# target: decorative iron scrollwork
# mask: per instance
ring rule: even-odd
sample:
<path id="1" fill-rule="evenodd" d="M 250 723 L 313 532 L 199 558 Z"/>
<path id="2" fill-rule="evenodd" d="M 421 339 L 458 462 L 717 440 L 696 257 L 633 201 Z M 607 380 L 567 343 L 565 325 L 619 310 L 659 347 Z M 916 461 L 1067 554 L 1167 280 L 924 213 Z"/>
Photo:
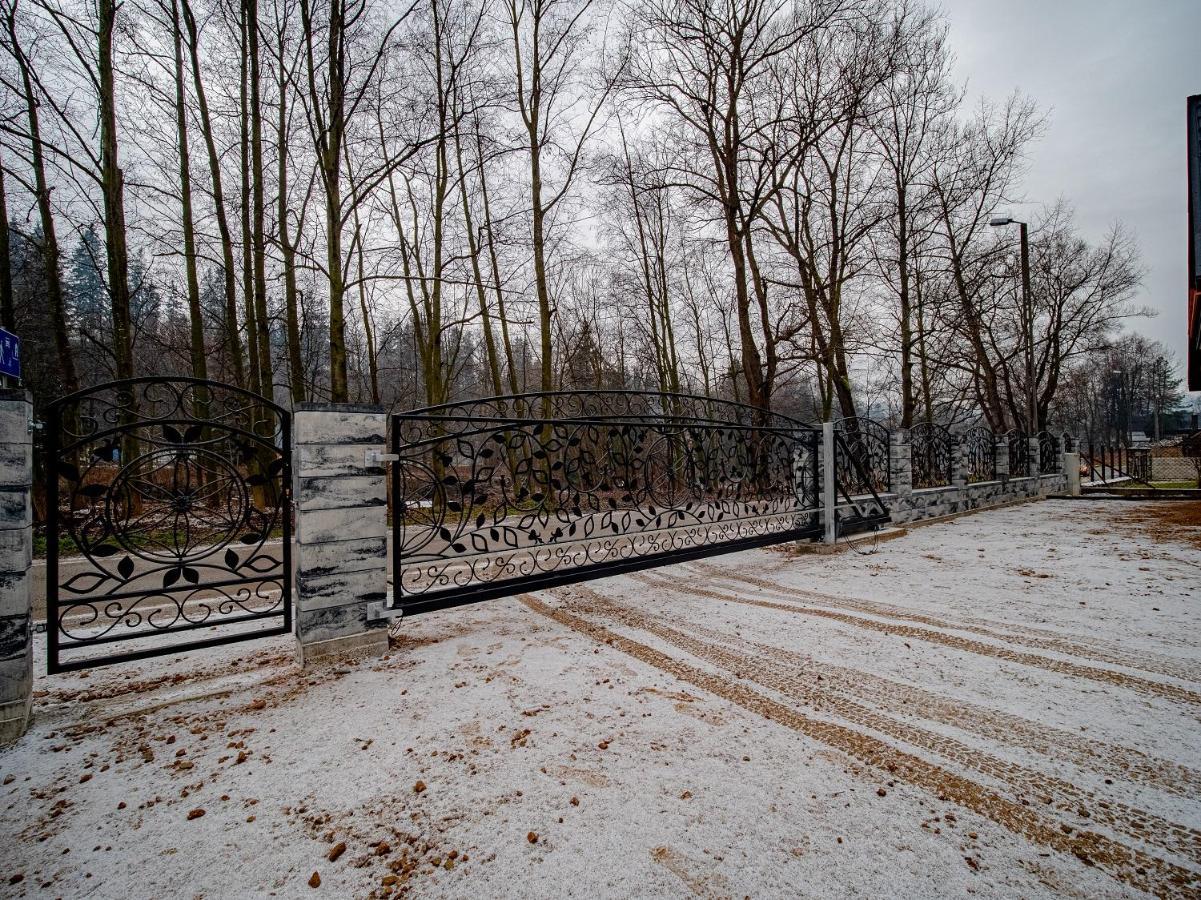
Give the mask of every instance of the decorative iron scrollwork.
<path id="1" fill-rule="evenodd" d="M 1012 430 L 1005 435 L 1008 447 L 1009 477 L 1026 477 L 1031 475 L 1031 458 L 1029 437 L 1026 433 L 1018 430 Z"/>
<path id="2" fill-rule="evenodd" d="M 1060 445 L 1056 436 L 1046 431 L 1038 433 L 1039 449 L 1039 474 L 1052 474 L 1058 472 L 1060 467 L 1059 449 Z"/>
<path id="3" fill-rule="evenodd" d="M 910 429 L 911 464 L 912 470 L 912 486 L 917 489 L 946 486 L 952 483 L 954 459 L 955 438 L 945 427 L 932 423 L 919 423 Z"/>
<path id="4" fill-rule="evenodd" d="M 996 453 L 996 438 L 993 432 L 980 424 L 963 432 L 958 437 L 960 444 L 964 449 L 966 465 L 966 477 L 969 484 L 997 480 Z"/>
<path id="5" fill-rule="evenodd" d="M 615 417 L 610 395 L 556 393 L 553 408 L 571 417 L 546 419 L 490 415 L 500 410 L 516 412 L 511 398 L 500 398 L 446 407 L 393 416 L 393 448 L 399 458 L 393 470 L 394 593 L 403 608 L 501 591 L 510 592 L 568 573 L 604 573 L 632 567 L 642 559 L 700 555 L 707 548 L 798 539 L 816 535 L 818 498 L 816 462 L 820 433 L 795 422 L 784 428 L 700 418 L 701 409 L 657 415 L 630 405 L 634 398 L 620 396 Z M 536 410 L 544 395 L 532 395 Z"/>
<path id="6" fill-rule="evenodd" d="M 290 494 L 288 414 L 268 401 L 228 385 L 187 379 L 137 379 L 106 385 L 63 398 L 49 408 L 47 485 L 51 667 L 60 670 L 186 649 L 191 644 L 162 638 L 172 633 L 265 619 L 290 620 Z M 120 641 L 135 641 L 136 650 L 112 654 L 78 653 Z M 264 633 L 242 627 L 232 640 Z M 58 658 L 69 651 L 72 661 Z"/>
<path id="7" fill-rule="evenodd" d="M 835 455 L 839 481 L 854 495 L 888 492 L 891 488 L 889 444 L 889 430 L 883 425 L 867 417 L 845 417 L 834 422 L 835 428 L 843 435 L 843 443 L 848 455 L 853 456 L 859 463 L 858 467 L 853 465 L 842 454 Z"/>

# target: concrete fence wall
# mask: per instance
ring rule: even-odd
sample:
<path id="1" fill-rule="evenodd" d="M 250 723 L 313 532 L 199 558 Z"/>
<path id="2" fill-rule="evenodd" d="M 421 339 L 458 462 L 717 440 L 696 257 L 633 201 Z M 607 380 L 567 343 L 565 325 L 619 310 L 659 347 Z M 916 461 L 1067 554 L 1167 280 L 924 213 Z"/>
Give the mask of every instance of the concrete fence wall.
<path id="1" fill-rule="evenodd" d="M 901 525 L 1005 505 L 1059 493 L 1079 493 L 1079 478 L 1071 479 L 1068 474 L 1078 471 L 1079 458 L 1077 453 L 1060 453 L 1057 462 L 1057 471 L 1046 474 L 1010 477 L 1009 447 L 1006 441 L 1000 440 L 995 447 L 997 479 L 985 482 L 968 483 L 966 448 L 958 442 L 954 448 L 952 479 L 949 485 L 920 489 L 913 489 L 911 447 L 907 431 L 900 429 L 889 433 L 890 492 L 881 495 L 881 500 L 889 511 L 892 523 Z M 1037 468 L 1039 457 L 1038 438 L 1030 438 L 1031 468 Z M 827 533 L 827 543 L 835 540 Z"/>
<path id="2" fill-rule="evenodd" d="M 1067 489 L 1067 477 L 1063 474 L 1046 475 L 925 489 L 914 491 L 903 497 L 891 494 L 881 497 L 889 508 L 893 523 L 900 525 L 972 511 L 1007 505 L 1016 502 L 1040 498 L 1053 493 L 1064 493 Z"/>

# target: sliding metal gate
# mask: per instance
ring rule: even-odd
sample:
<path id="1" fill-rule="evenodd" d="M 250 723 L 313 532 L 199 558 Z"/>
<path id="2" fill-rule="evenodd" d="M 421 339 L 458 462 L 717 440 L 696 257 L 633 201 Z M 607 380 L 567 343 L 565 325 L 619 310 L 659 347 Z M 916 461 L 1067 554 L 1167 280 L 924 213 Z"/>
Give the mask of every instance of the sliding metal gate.
<path id="1" fill-rule="evenodd" d="M 288 413 L 270 401 L 230 385 L 187 378 L 140 378 L 105 384 L 61 398 L 47 409 L 45 452 L 48 670 L 52 673 L 194 649 L 291 631 L 290 419 Z"/>
<path id="2" fill-rule="evenodd" d="M 535 393 L 438 406 L 392 416 L 392 439 L 393 605 L 411 614 L 771 543 L 812 539 L 821 535 L 819 451 L 821 431 L 799 421 L 733 403 L 686 395 L 620 391 Z"/>

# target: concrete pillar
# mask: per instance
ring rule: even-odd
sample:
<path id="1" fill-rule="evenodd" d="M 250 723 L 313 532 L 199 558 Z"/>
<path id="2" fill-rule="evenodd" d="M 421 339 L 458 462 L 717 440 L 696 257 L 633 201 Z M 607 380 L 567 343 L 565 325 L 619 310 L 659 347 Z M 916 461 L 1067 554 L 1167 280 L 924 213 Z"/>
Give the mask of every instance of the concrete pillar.
<path id="1" fill-rule="evenodd" d="M 309 665 L 325 657 L 346 655 L 365 656 L 384 652 L 387 647 L 386 620 L 372 618 L 368 606 L 384 602 L 387 590 L 386 474 L 379 456 L 385 451 L 386 417 L 379 406 L 308 403 L 298 405 L 294 415 L 294 501 L 297 522 L 295 564 L 297 654 L 301 665 Z"/>
<path id="2" fill-rule="evenodd" d="M 837 505 L 834 426 L 832 422 L 824 422 L 822 426 L 822 449 L 821 453 L 822 469 L 822 500 L 824 535 L 824 543 L 835 544 L 837 535 L 837 522 L 836 511 Z"/>
<path id="3" fill-rule="evenodd" d="M 32 656 L 30 568 L 32 557 L 32 520 L 31 497 L 32 476 L 31 397 L 24 389 L 0 389 L 0 748 L 13 743 L 25 732 L 30 718 L 32 691 Z"/>
<path id="4" fill-rule="evenodd" d="M 1061 456 L 1061 465 L 1067 481 L 1067 493 L 1072 496 L 1081 496 L 1080 459 L 1079 452 L 1064 452 Z"/>
<path id="5" fill-rule="evenodd" d="M 1041 474 L 1041 450 L 1039 437 L 1036 435 L 1028 438 L 1029 444 L 1029 470 L 1026 474 L 1037 477 Z"/>
<path id="6" fill-rule="evenodd" d="M 912 466 L 911 447 L 908 430 L 898 429 L 890 432 L 889 437 L 889 460 L 891 492 L 900 496 L 912 494 Z"/>
<path id="7" fill-rule="evenodd" d="M 961 435 L 954 435 L 952 474 L 952 486 L 963 487 L 968 484 L 968 448 Z"/>
<path id="8" fill-rule="evenodd" d="M 996 470 L 997 479 L 1001 481 L 1007 480 L 1010 475 L 1010 469 L 1009 446 L 1007 437 L 1003 434 L 995 438 Z"/>

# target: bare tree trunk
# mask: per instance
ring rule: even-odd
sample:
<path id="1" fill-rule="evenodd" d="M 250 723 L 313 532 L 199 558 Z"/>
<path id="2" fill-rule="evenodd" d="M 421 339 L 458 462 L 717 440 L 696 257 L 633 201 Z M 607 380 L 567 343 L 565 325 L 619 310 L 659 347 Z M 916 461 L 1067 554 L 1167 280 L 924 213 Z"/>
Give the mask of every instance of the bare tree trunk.
<path id="1" fill-rule="evenodd" d="M 536 108 L 530 125 L 531 145 L 531 161 L 530 166 L 532 209 L 532 235 L 535 284 L 538 306 L 540 342 L 540 390 L 547 391 L 554 389 L 552 336 L 551 323 L 552 313 L 547 280 L 545 238 L 545 211 L 542 200 L 541 155 L 540 141 L 537 132 L 538 115 Z M 548 415 L 550 401 L 548 397 L 543 405 Z"/>
<path id="2" fill-rule="evenodd" d="M 10 6 L 6 23 L 13 53 L 21 74 L 30 140 L 30 157 L 34 178 L 34 189 L 41 228 L 41 255 L 47 304 L 49 308 L 62 387 L 68 394 L 79 388 L 74 356 L 70 343 L 66 320 L 65 299 L 60 270 L 60 252 L 51 204 L 51 194 L 46 175 L 37 98 L 28 61 L 17 40 L 15 13 Z"/>
<path id="3" fill-rule="evenodd" d="M 498 255 L 496 249 L 495 238 L 483 151 L 482 138 L 477 120 L 475 124 L 475 133 L 477 153 L 480 163 L 480 185 L 484 223 L 484 232 L 486 239 L 494 291 L 496 295 L 497 309 L 506 361 L 506 367 L 509 380 L 509 388 L 512 394 L 517 394 L 520 390 L 505 303 L 504 292 L 500 276 Z"/>
<path id="4" fill-rule="evenodd" d="M 357 288 L 360 310 L 364 331 L 365 346 L 368 365 L 368 377 L 372 403 L 377 404 L 381 402 L 380 397 L 378 355 L 375 344 L 373 323 L 368 303 L 363 245 L 364 238 L 357 203 L 352 208 L 354 230 L 352 242 L 352 251 L 355 255 L 357 272 L 355 281 Z M 345 162 L 348 180 L 353 190 L 355 182 L 354 174 L 349 155 L 345 153 Z"/>
<path id="5" fill-rule="evenodd" d="M 927 334 L 921 276 L 919 272 L 914 281 L 916 304 L 917 346 L 920 365 L 920 384 L 925 413 L 925 422 L 930 423 L 934 422 L 933 409 L 932 389 L 926 344 Z"/>
<path id="6" fill-rule="evenodd" d="M 254 311 L 255 315 L 261 389 L 264 396 L 272 397 L 274 388 L 270 344 L 270 325 L 268 311 L 265 266 L 266 255 L 263 138 L 258 11 L 258 0 L 246 0 L 246 32 L 248 40 L 250 137 L 250 169 L 252 192 L 251 226 Z"/>
<path id="7" fill-rule="evenodd" d="M 187 37 L 196 99 L 207 155 L 212 187 L 214 208 L 221 244 L 224 287 L 224 313 L 227 349 L 235 383 L 241 387 L 247 387 L 237 310 L 236 277 L 232 238 L 225 204 L 219 155 L 217 149 L 199 59 L 199 35 L 189 0 L 180 0 Z"/>
<path id="8" fill-rule="evenodd" d="M 345 133 L 346 29 L 344 0 L 330 0 L 326 61 L 326 84 L 328 95 L 321 104 L 312 44 L 315 36 L 308 0 L 300 0 L 305 33 L 309 88 L 314 112 L 318 117 L 317 152 L 325 202 L 326 264 L 329 287 L 330 398 L 332 402 L 347 402 L 349 398 L 344 311 L 345 280 L 343 271 L 341 170 L 342 148 Z"/>
<path id="9" fill-rule="evenodd" d="M 913 426 L 916 403 L 913 382 L 913 337 L 910 286 L 909 210 L 906 186 L 898 178 L 896 182 L 898 209 L 898 243 L 899 313 L 901 387 L 901 427 L 907 429 Z"/>
<path id="10" fill-rule="evenodd" d="M 738 229 L 736 209 L 727 201 L 723 206 L 727 243 L 733 266 L 738 333 L 743 373 L 747 389 L 747 399 L 749 404 L 766 410 L 768 402 L 762 375 L 762 359 L 753 336 L 750 314 L 750 300 L 747 284 L 747 267 L 742 239 Z"/>
<path id="11" fill-rule="evenodd" d="M 461 200 L 464 218 L 464 225 L 468 243 L 468 249 L 481 317 L 481 325 L 484 337 L 486 358 L 491 382 L 491 388 L 494 394 L 500 395 L 503 391 L 495 335 L 493 329 L 487 295 L 480 264 L 480 253 L 469 198 L 467 184 L 467 174 L 464 167 L 459 124 L 456 116 L 454 128 L 455 147 Z M 480 159 L 481 169 L 484 162 Z"/>
<path id="12" fill-rule="evenodd" d="M 266 396 L 269 392 L 263 381 L 264 373 L 261 364 L 259 326 L 255 304 L 254 263 L 251 207 L 252 179 L 250 150 L 249 65 L 249 5 L 252 0 L 242 0 L 239 19 L 240 41 L 239 125 L 240 203 L 243 314 L 247 335 L 247 351 L 249 363 L 250 391 Z"/>
<path id="13" fill-rule="evenodd" d="M 299 302 L 296 276 L 295 247 L 290 236 L 288 194 L 288 116 L 287 97 L 288 77 L 284 63 L 285 48 L 284 31 L 281 27 L 278 33 L 279 69 L 278 87 L 279 99 L 276 136 L 278 163 L 277 175 L 278 187 L 277 228 L 284 275 L 285 310 L 290 387 L 293 404 L 304 402 L 305 398 L 299 319 Z"/>
<path id="14" fill-rule="evenodd" d="M 207 361 L 196 259 L 196 244 L 192 200 L 183 59 L 178 2 L 171 0 L 170 10 L 173 33 L 173 42 L 177 138 L 179 158 L 181 209 L 186 283 L 190 325 L 190 358 L 193 377 L 204 380 L 208 378 Z"/>
<path id="15" fill-rule="evenodd" d="M 358 289 L 360 308 L 363 325 L 369 373 L 369 381 L 372 404 L 381 404 L 379 374 L 378 353 L 375 344 L 373 323 L 367 299 L 362 233 L 357 206 L 354 210 L 355 237 Z"/>
<path id="16" fill-rule="evenodd" d="M 111 300 L 113 349 L 117 379 L 130 378 L 134 376 L 128 254 L 124 202 L 124 176 L 119 164 L 116 114 L 115 73 L 112 51 L 118 0 L 98 0 L 98 54 L 97 58 L 101 157 L 101 185 L 103 197 L 108 288 Z"/>

